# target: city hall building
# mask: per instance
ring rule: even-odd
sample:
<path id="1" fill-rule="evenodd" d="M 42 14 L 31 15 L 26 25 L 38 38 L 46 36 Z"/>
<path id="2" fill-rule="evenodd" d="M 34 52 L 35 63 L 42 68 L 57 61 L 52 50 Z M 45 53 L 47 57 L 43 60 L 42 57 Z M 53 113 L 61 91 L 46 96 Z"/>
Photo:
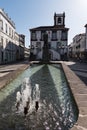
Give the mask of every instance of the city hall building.
<path id="1" fill-rule="evenodd" d="M 52 26 L 42 26 L 30 29 L 30 43 L 31 51 L 30 56 L 32 60 L 42 60 L 43 56 L 43 52 L 44 52 L 43 50 L 45 42 L 44 37 L 45 33 L 47 36 L 47 42 L 48 46 L 49 60 L 66 60 L 67 58 L 67 53 L 68 47 L 67 49 L 68 39 L 68 31 L 69 29 L 65 27 L 65 13 L 57 14 L 55 12 L 54 17 L 54 25 Z"/>

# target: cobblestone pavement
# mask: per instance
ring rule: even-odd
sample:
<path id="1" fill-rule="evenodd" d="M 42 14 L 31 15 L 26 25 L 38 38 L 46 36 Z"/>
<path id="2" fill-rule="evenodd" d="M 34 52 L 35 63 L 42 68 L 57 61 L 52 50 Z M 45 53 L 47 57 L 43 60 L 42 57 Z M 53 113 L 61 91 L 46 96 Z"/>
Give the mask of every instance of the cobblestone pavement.
<path id="1" fill-rule="evenodd" d="M 87 63 L 82 63 L 70 61 L 66 62 L 63 62 L 67 65 L 68 65 L 69 68 L 73 71 L 74 71 L 77 76 L 87 85 Z"/>

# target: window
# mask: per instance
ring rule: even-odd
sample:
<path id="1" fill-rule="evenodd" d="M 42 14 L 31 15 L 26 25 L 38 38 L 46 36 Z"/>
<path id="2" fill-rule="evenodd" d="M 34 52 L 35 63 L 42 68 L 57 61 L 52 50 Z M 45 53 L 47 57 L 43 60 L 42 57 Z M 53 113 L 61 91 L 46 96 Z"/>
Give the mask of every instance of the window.
<path id="1" fill-rule="evenodd" d="M 0 46 L 1 47 L 3 47 L 3 37 L 1 37 Z"/>
<path id="2" fill-rule="evenodd" d="M 31 38 L 32 40 L 36 40 L 36 33 L 35 32 L 31 32 Z"/>
<path id="3" fill-rule="evenodd" d="M 61 21 L 61 17 L 58 17 L 58 22 L 60 25 Z"/>
<path id="4" fill-rule="evenodd" d="M 47 31 L 42 31 L 41 34 L 41 40 L 44 40 L 44 35 L 46 32 Z"/>
<path id="5" fill-rule="evenodd" d="M 67 32 L 66 31 L 62 31 L 62 35 L 61 39 L 63 40 L 67 40 Z"/>
<path id="6" fill-rule="evenodd" d="M 3 30 L 3 22 L 4 21 L 0 20 L 0 30 Z"/>
<path id="7" fill-rule="evenodd" d="M 9 36 L 11 36 L 11 28 L 9 26 Z"/>
<path id="8" fill-rule="evenodd" d="M 80 49 L 80 44 L 76 46 L 76 49 Z"/>
<path id="9" fill-rule="evenodd" d="M 10 40 L 9 42 L 8 47 L 11 51 L 12 46 L 12 42 Z"/>
<path id="10" fill-rule="evenodd" d="M 13 37 L 13 29 L 12 31 L 12 39 Z"/>
<path id="11" fill-rule="evenodd" d="M 58 32 L 54 31 L 52 33 L 52 40 L 57 40 L 57 33 Z"/>
<path id="12" fill-rule="evenodd" d="M 7 32 L 7 23 L 6 25 L 6 34 Z"/>

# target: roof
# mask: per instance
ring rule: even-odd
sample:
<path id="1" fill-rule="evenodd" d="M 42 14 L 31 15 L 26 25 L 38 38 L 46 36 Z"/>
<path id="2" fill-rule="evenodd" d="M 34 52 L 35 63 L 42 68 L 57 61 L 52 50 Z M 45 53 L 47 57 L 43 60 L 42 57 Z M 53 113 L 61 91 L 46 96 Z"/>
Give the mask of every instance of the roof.
<path id="1" fill-rule="evenodd" d="M 5 13 L 4 9 L 1 9 L 0 7 L 0 13 L 11 25 L 15 30 L 15 24 L 8 15 L 9 14 Z"/>
<path id="2" fill-rule="evenodd" d="M 51 30 L 67 30 L 68 32 L 69 28 L 65 28 L 65 27 L 61 25 L 57 26 L 59 25 L 55 26 L 42 26 L 30 29 L 30 31 L 39 31 L 44 30 L 42 31 Z"/>

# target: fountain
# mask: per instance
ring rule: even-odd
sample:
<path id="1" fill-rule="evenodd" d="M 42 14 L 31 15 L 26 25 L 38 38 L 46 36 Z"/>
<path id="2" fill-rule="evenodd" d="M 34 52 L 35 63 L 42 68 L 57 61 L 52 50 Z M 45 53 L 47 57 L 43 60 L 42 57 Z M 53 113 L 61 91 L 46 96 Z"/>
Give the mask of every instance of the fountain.
<path id="1" fill-rule="evenodd" d="M 35 84 L 34 97 L 35 101 L 35 105 L 36 111 L 37 111 L 39 107 L 40 95 L 39 84 Z"/>
<path id="2" fill-rule="evenodd" d="M 16 105 L 17 111 L 19 108 L 21 99 L 21 95 L 19 91 L 18 91 L 16 95 Z"/>
<path id="3" fill-rule="evenodd" d="M 32 88 L 30 80 L 29 78 L 25 78 L 22 84 L 21 88 L 21 92 L 18 91 L 16 95 L 16 106 L 17 110 L 22 111 L 23 111 L 26 116 L 28 114 L 28 110 L 32 108 L 33 109 L 32 107 L 34 107 L 36 110 L 37 111 L 39 107 L 40 95 L 40 93 L 39 84 L 35 84 L 34 88 L 33 86 Z"/>
<path id="4" fill-rule="evenodd" d="M 61 66 L 58 64 L 42 64 L 40 65 L 34 64 L 31 66 L 20 75 L 13 81 L 8 85 L 0 91 L 0 130 L 69 130 L 73 126 L 77 119 L 77 108 L 75 102 L 71 93 L 68 87 L 68 85 L 63 71 Z"/>

